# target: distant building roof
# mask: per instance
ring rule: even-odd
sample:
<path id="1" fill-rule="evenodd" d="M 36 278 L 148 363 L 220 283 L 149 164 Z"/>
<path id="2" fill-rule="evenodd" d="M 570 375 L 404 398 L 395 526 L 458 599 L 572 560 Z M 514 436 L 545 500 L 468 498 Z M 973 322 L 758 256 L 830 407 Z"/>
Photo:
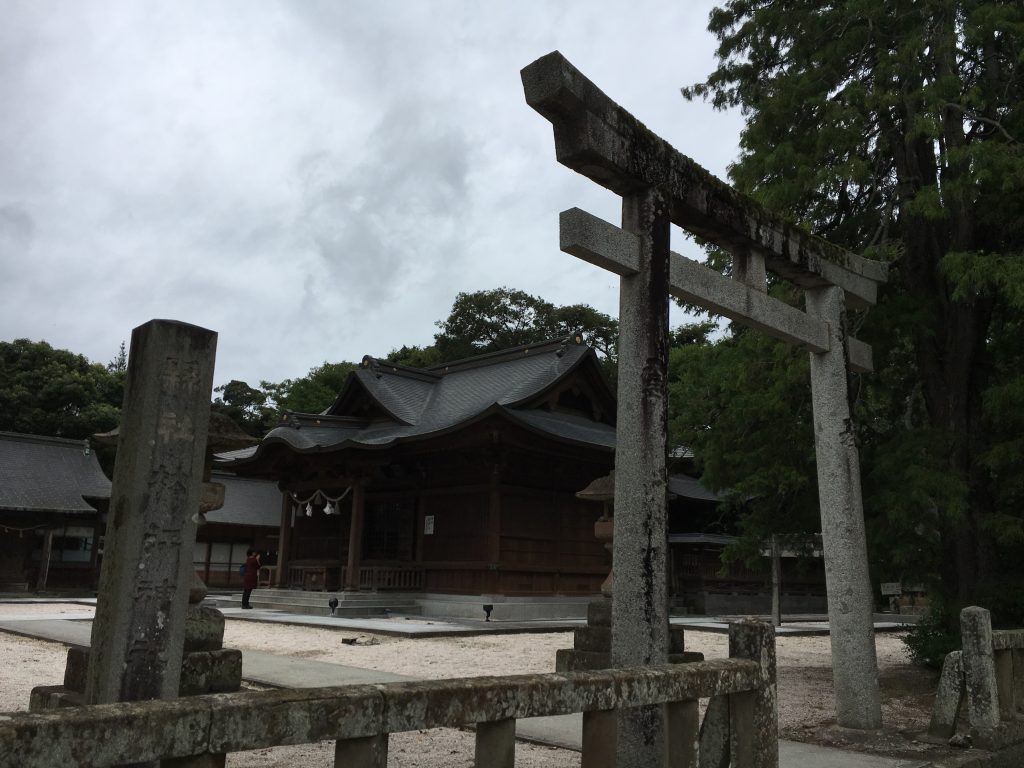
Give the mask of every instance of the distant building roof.
<path id="1" fill-rule="evenodd" d="M 213 472 L 211 481 L 225 485 L 225 497 L 223 507 L 206 513 L 206 522 L 250 526 L 260 526 L 279 527 L 282 504 L 282 493 L 273 481 L 250 478 L 238 477 L 219 472 Z"/>
<path id="2" fill-rule="evenodd" d="M 689 499 L 695 500 L 716 502 L 720 500 L 719 496 L 703 487 L 698 480 L 683 474 L 674 474 L 669 476 L 668 483 L 669 491 L 679 497 Z"/>
<path id="3" fill-rule="evenodd" d="M 694 532 L 684 533 L 668 534 L 668 540 L 670 544 L 711 544 L 725 546 L 738 541 L 738 537 L 729 535 Z"/>
<path id="4" fill-rule="evenodd" d="M 361 367 L 350 375 L 333 405 L 322 414 L 289 413 L 285 422 L 270 432 L 257 447 L 219 454 L 220 464 L 234 468 L 255 461 L 269 447 L 282 444 L 300 454 L 348 448 L 383 449 L 399 443 L 440 435 L 493 414 L 499 414 L 531 430 L 561 441 L 613 450 L 615 442 L 615 400 L 601 376 L 594 351 L 567 338 L 479 356 L 423 370 L 369 357 L 363 359 Z M 584 398 L 573 392 L 560 397 L 572 373 L 585 370 L 590 374 L 572 380 L 589 388 Z"/>
<path id="5" fill-rule="evenodd" d="M 96 512 L 82 497 L 109 499 L 111 484 L 100 468 L 94 452 L 88 448 L 87 441 L 4 432 L 0 432 L 0 510 L 51 512 L 80 514 Z"/>

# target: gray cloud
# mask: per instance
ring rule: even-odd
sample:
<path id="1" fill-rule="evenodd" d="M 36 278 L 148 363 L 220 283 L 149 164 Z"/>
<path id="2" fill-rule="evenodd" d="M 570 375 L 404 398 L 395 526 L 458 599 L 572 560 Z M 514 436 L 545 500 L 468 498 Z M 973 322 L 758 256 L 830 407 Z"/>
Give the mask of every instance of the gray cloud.
<path id="1" fill-rule="evenodd" d="M 614 197 L 556 164 L 549 125 L 524 104 L 518 69 L 555 47 L 653 129 L 720 175 L 736 153 L 738 118 L 681 102 L 677 88 L 710 70 L 713 41 L 702 30 L 710 4 L 668 6 L 655 0 L 639 0 L 626 6 L 557 2 L 540 5 L 382 2 L 365 4 L 327 2 L 131 4 L 110 0 L 68 4 L 57 0 L 6 0 L 0 40 L 0 322 L 5 338 L 28 335 L 106 362 L 133 327 L 153 317 L 175 317 L 219 331 L 217 381 L 294 378 L 320 362 L 384 353 L 402 344 L 427 343 L 458 292 L 510 284 L 559 303 L 589 302 L 608 312 L 616 311 L 616 279 L 557 251 L 557 211 L 577 204 L 614 222 L 619 214 Z"/>

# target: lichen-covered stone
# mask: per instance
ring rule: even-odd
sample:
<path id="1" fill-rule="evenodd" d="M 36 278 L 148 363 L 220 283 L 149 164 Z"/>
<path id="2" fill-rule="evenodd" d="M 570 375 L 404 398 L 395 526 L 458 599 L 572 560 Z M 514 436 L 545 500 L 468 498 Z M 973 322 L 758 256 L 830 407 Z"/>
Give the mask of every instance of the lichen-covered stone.
<path id="1" fill-rule="evenodd" d="M 183 659 L 180 689 L 180 696 L 191 696 L 210 693 L 227 693 L 239 690 L 241 685 L 242 655 L 240 651 L 235 649 L 223 649 L 214 651 L 205 651 L 186 653 Z"/>
<path id="2" fill-rule="evenodd" d="M 333 739 L 359 738 L 384 732 L 383 712 L 384 704 L 382 694 L 373 686 L 341 686 L 329 688 L 226 694 L 202 698 L 211 701 L 212 716 L 209 740 L 210 752 L 223 753 L 283 745 L 310 743 Z"/>
<path id="3" fill-rule="evenodd" d="M 196 651 L 212 651 L 221 649 L 223 645 L 224 626 L 225 622 L 223 614 L 218 610 L 214 608 L 190 604 L 187 609 L 185 620 L 185 652 Z"/>

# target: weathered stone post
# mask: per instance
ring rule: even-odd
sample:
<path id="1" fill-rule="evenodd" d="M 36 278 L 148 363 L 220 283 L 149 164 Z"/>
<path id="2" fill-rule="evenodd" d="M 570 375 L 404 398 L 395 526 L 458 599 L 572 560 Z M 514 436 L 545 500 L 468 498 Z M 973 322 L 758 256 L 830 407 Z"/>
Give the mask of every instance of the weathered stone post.
<path id="1" fill-rule="evenodd" d="M 778 721 L 775 638 L 774 627 L 762 622 L 744 620 L 729 624 L 729 657 L 755 660 L 761 667 L 763 675 L 763 686 L 757 690 L 740 694 L 730 694 L 730 710 L 742 709 L 748 717 L 753 728 L 747 730 L 735 727 L 731 728 L 731 752 L 734 765 L 742 765 L 741 755 L 749 755 L 749 764 L 757 768 L 779 768 L 778 737 Z"/>
<path id="2" fill-rule="evenodd" d="M 970 725 L 976 729 L 992 729 L 999 725 L 1000 717 L 990 613 L 987 609 L 973 606 L 962 609 L 960 616 L 962 643 L 961 660 L 965 676 L 967 701 Z"/>
<path id="3" fill-rule="evenodd" d="M 810 352 L 810 367 L 818 483 L 837 719 L 840 726 L 861 729 L 881 728 L 881 711 L 873 621 L 872 594 L 868 567 L 858 453 L 849 408 L 845 343 L 847 339 L 843 288 L 832 286 L 805 290 L 807 313 L 828 323 L 830 343 L 828 352 Z"/>
<path id="4" fill-rule="evenodd" d="M 666 578 L 666 521 L 667 473 L 666 469 L 669 253 L 670 226 L 668 201 L 659 189 L 651 188 L 623 198 L 623 229 L 638 235 L 639 269 L 636 275 L 620 278 L 618 393 L 614 508 L 612 632 L 612 664 L 618 668 L 666 663 L 669 639 Z M 666 743 L 664 707 L 651 706 L 625 711 L 619 721 L 617 748 L 618 767 L 642 766 L 646 768 L 665 765 Z"/>
<path id="5" fill-rule="evenodd" d="M 96 614 L 93 626 L 85 700 L 94 704 L 178 696 L 187 610 L 193 573 L 192 554 L 196 525 L 192 517 L 199 508 L 217 336 L 213 331 L 174 321 L 153 320 L 133 330 Z"/>

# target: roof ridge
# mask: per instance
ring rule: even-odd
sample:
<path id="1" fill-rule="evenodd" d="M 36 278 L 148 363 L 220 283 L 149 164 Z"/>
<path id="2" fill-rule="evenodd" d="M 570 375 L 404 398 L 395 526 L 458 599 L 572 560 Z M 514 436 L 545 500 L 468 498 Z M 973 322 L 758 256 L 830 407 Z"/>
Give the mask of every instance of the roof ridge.
<path id="1" fill-rule="evenodd" d="M 286 410 L 281 420 L 277 426 L 287 426 L 292 424 L 292 420 L 299 421 L 312 421 L 318 424 L 322 421 L 330 422 L 340 424 L 346 423 L 350 424 L 365 425 L 368 419 L 358 417 L 338 415 L 331 415 L 324 413 L 308 413 L 290 410 Z"/>
<path id="2" fill-rule="evenodd" d="M 424 370 L 430 373 L 441 376 L 451 372 L 465 370 L 490 365 L 512 359 L 519 358 L 531 353 L 541 353 L 558 350 L 571 344 L 583 345 L 583 337 L 579 334 L 573 334 L 515 347 L 489 352 L 436 365 Z"/>
<path id="3" fill-rule="evenodd" d="M 431 382 L 438 381 L 442 374 L 435 373 L 430 369 L 419 368 L 384 359 L 374 357 L 366 354 L 361 360 L 360 367 L 366 369 L 370 369 L 377 373 L 389 373 Z"/>
<path id="4" fill-rule="evenodd" d="M 67 438 L 54 436 L 38 435 L 5 431 L 0 431 L 0 440 L 6 440 L 66 446 L 74 446 L 81 449 L 89 440 L 89 438 Z"/>

